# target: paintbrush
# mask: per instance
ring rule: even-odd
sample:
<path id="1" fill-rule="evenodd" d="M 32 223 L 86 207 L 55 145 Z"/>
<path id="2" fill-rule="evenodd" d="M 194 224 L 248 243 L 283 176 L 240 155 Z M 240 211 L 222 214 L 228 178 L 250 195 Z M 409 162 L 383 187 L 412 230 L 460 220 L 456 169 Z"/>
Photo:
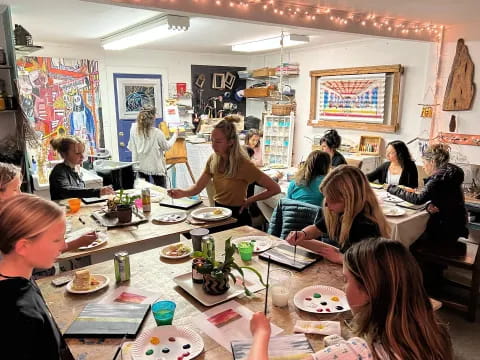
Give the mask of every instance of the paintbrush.
<path id="1" fill-rule="evenodd" d="M 269 283 L 270 264 L 271 261 L 269 260 L 271 259 L 269 255 L 268 259 L 267 272 L 266 288 L 265 301 L 264 309 L 264 313 L 265 317 L 267 315 L 268 301 Z"/>
<path id="2" fill-rule="evenodd" d="M 77 219 L 84 225 L 86 225 L 85 221 L 80 217 Z"/>
<path id="3" fill-rule="evenodd" d="M 126 339 L 127 335 L 125 334 L 121 341 L 121 342 L 116 351 L 112 360 L 117 360 L 117 357 L 119 353 L 121 353 L 123 345 Z M 119 360 L 122 360 L 123 358 L 123 354 L 121 354 L 121 356 Z"/>
<path id="4" fill-rule="evenodd" d="M 297 242 L 296 244 L 297 238 L 297 231 L 295 231 L 295 239 L 294 254 L 294 265 L 296 262 L 296 258 Z"/>

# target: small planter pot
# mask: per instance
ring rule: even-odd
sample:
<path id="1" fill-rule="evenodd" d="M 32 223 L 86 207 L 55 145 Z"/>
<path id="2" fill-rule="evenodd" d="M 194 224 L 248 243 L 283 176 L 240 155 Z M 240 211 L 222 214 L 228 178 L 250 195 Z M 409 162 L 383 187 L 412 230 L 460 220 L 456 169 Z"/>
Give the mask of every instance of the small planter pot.
<path id="1" fill-rule="evenodd" d="M 220 295 L 225 293 L 230 288 L 229 281 L 228 273 L 224 273 L 222 278 L 220 280 L 214 277 L 209 274 L 204 274 L 203 277 L 204 281 L 202 286 L 204 291 L 208 294 L 213 295 Z"/>
<path id="2" fill-rule="evenodd" d="M 126 223 L 131 222 L 132 218 L 132 207 L 130 206 L 117 206 L 117 210 L 116 213 L 118 220 L 119 223 Z"/>

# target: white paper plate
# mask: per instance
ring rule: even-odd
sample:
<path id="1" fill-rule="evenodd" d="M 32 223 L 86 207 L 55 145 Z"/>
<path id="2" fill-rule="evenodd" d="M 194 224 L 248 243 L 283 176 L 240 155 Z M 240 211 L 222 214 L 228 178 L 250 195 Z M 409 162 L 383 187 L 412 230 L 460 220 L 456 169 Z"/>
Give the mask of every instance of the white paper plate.
<path id="1" fill-rule="evenodd" d="M 253 252 L 262 252 L 268 249 L 273 245 L 273 241 L 270 237 L 266 236 L 246 236 L 244 237 L 236 238 L 232 240 L 233 244 L 237 245 L 241 242 L 248 241 L 246 242 L 254 241 L 254 245 Z"/>
<path id="2" fill-rule="evenodd" d="M 333 287 L 320 285 L 316 285 L 307 287 L 297 292 L 294 297 L 294 303 L 296 307 L 304 311 L 318 314 L 325 313 L 336 313 L 350 310 L 345 294 L 343 291 Z"/>
<path id="3" fill-rule="evenodd" d="M 109 278 L 103 275 L 97 274 L 92 274 L 91 276 L 96 278 L 99 282 L 100 281 L 99 285 L 95 286 L 96 287 L 89 289 L 91 290 L 77 290 L 73 289 L 73 280 L 69 282 L 66 286 L 66 290 L 71 293 L 76 294 L 83 294 L 92 293 L 104 288 L 104 287 L 108 286 L 109 282 Z"/>
<path id="4" fill-rule="evenodd" d="M 104 233 L 100 232 L 101 233 L 97 233 L 97 239 L 87 246 L 83 246 L 78 248 L 80 250 L 88 250 L 99 247 L 107 243 L 108 237 L 108 235 Z"/>
<path id="5" fill-rule="evenodd" d="M 205 208 L 200 208 L 195 210 L 191 212 L 191 216 L 194 218 L 198 220 L 209 221 L 217 221 L 229 218 L 232 214 L 232 211 L 230 209 L 222 207 L 203 207 Z M 217 214 L 213 213 L 216 211 L 221 211 L 221 213 Z"/>
<path id="6" fill-rule="evenodd" d="M 382 206 L 382 210 L 384 214 L 384 215 L 393 217 L 400 216 L 404 215 L 406 213 L 405 209 L 400 208 L 395 206 Z"/>
<path id="7" fill-rule="evenodd" d="M 187 213 L 184 211 L 173 211 L 175 212 L 170 212 L 158 215 L 155 216 L 152 220 L 156 222 L 167 223 L 178 223 L 184 221 L 187 217 Z"/>
<path id="8" fill-rule="evenodd" d="M 190 354 L 182 357 L 184 360 L 193 359 L 203 352 L 204 342 L 200 335 L 191 329 L 186 327 L 181 327 L 170 325 L 153 328 L 142 332 L 134 342 L 131 349 L 131 355 L 134 360 L 154 360 L 159 359 L 172 360 L 176 360 L 180 357 L 188 352 Z M 160 342 L 156 346 L 150 342 L 155 336 Z M 154 352 L 150 355 L 145 354 L 150 350 Z M 186 345 L 191 345 L 188 349 L 182 348 Z M 168 352 L 161 351 L 168 348 Z M 170 341 L 173 337 L 176 341 Z"/>
<path id="9" fill-rule="evenodd" d="M 394 195 L 388 194 L 387 195 L 383 197 L 383 201 L 393 203 L 399 203 L 405 201 L 400 198 Z"/>
<path id="10" fill-rule="evenodd" d="M 183 258 L 188 257 L 192 254 L 193 251 L 191 247 L 183 243 L 175 243 L 177 244 L 173 244 L 163 247 L 160 251 L 160 255 L 165 258 L 172 259 L 179 259 Z M 167 253 L 172 247 L 180 245 L 180 244 L 185 245 L 190 251 L 179 256 L 168 255 Z"/>

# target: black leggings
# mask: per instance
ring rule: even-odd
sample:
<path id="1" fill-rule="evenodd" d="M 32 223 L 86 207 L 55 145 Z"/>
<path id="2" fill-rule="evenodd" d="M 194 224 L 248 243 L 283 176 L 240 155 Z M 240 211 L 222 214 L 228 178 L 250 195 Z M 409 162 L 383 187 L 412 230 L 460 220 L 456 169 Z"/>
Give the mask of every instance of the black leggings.
<path id="1" fill-rule="evenodd" d="M 139 171 L 139 176 L 149 182 L 151 182 L 150 177 L 154 178 L 153 179 L 153 183 L 158 186 L 165 188 L 166 188 L 166 176 L 164 175 L 150 175 L 140 172 Z"/>

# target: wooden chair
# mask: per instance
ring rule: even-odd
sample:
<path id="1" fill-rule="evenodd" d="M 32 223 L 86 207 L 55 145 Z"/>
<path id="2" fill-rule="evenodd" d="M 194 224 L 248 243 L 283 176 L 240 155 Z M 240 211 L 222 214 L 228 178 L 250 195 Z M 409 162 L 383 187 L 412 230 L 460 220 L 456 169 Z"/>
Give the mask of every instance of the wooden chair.
<path id="1" fill-rule="evenodd" d="M 362 160 L 350 159 L 347 158 L 346 160 L 347 164 L 355 167 L 361 168 L 363 163 L 363 161 Z"/>
<path id="2" fill-rule="evenodd" d="M 467 320 L 475 321 L 476 311 L 478 304 L 478 297 L 480 286 L 480 253 L 479 249 L 480 241 L 480 232 L 474 230 L 473 226 L 469 226 L 472 230 L 468 239 L 461 238 L 459 241 L 463 242 L 475 249 L 471 253 L 467 252 L 467 255 L 460 257 L 456 257 L 448 256 L 448 254 L 436 254 L 420 250 L 422 249 L 417 250 L 418 255 L 420 253 L 423 261 L 432 263 L 449 266 L 453 268 L 464 269 L 471 273 L 471 278 L 468 284 L 449 279 L 447 282 L 451 285 L 468 290 L 468 300 L 466 304 L 454 301 L 455 300 L 441 298 L 439 299 L 445 307 L 450 307 L 467 313 Z"/>

